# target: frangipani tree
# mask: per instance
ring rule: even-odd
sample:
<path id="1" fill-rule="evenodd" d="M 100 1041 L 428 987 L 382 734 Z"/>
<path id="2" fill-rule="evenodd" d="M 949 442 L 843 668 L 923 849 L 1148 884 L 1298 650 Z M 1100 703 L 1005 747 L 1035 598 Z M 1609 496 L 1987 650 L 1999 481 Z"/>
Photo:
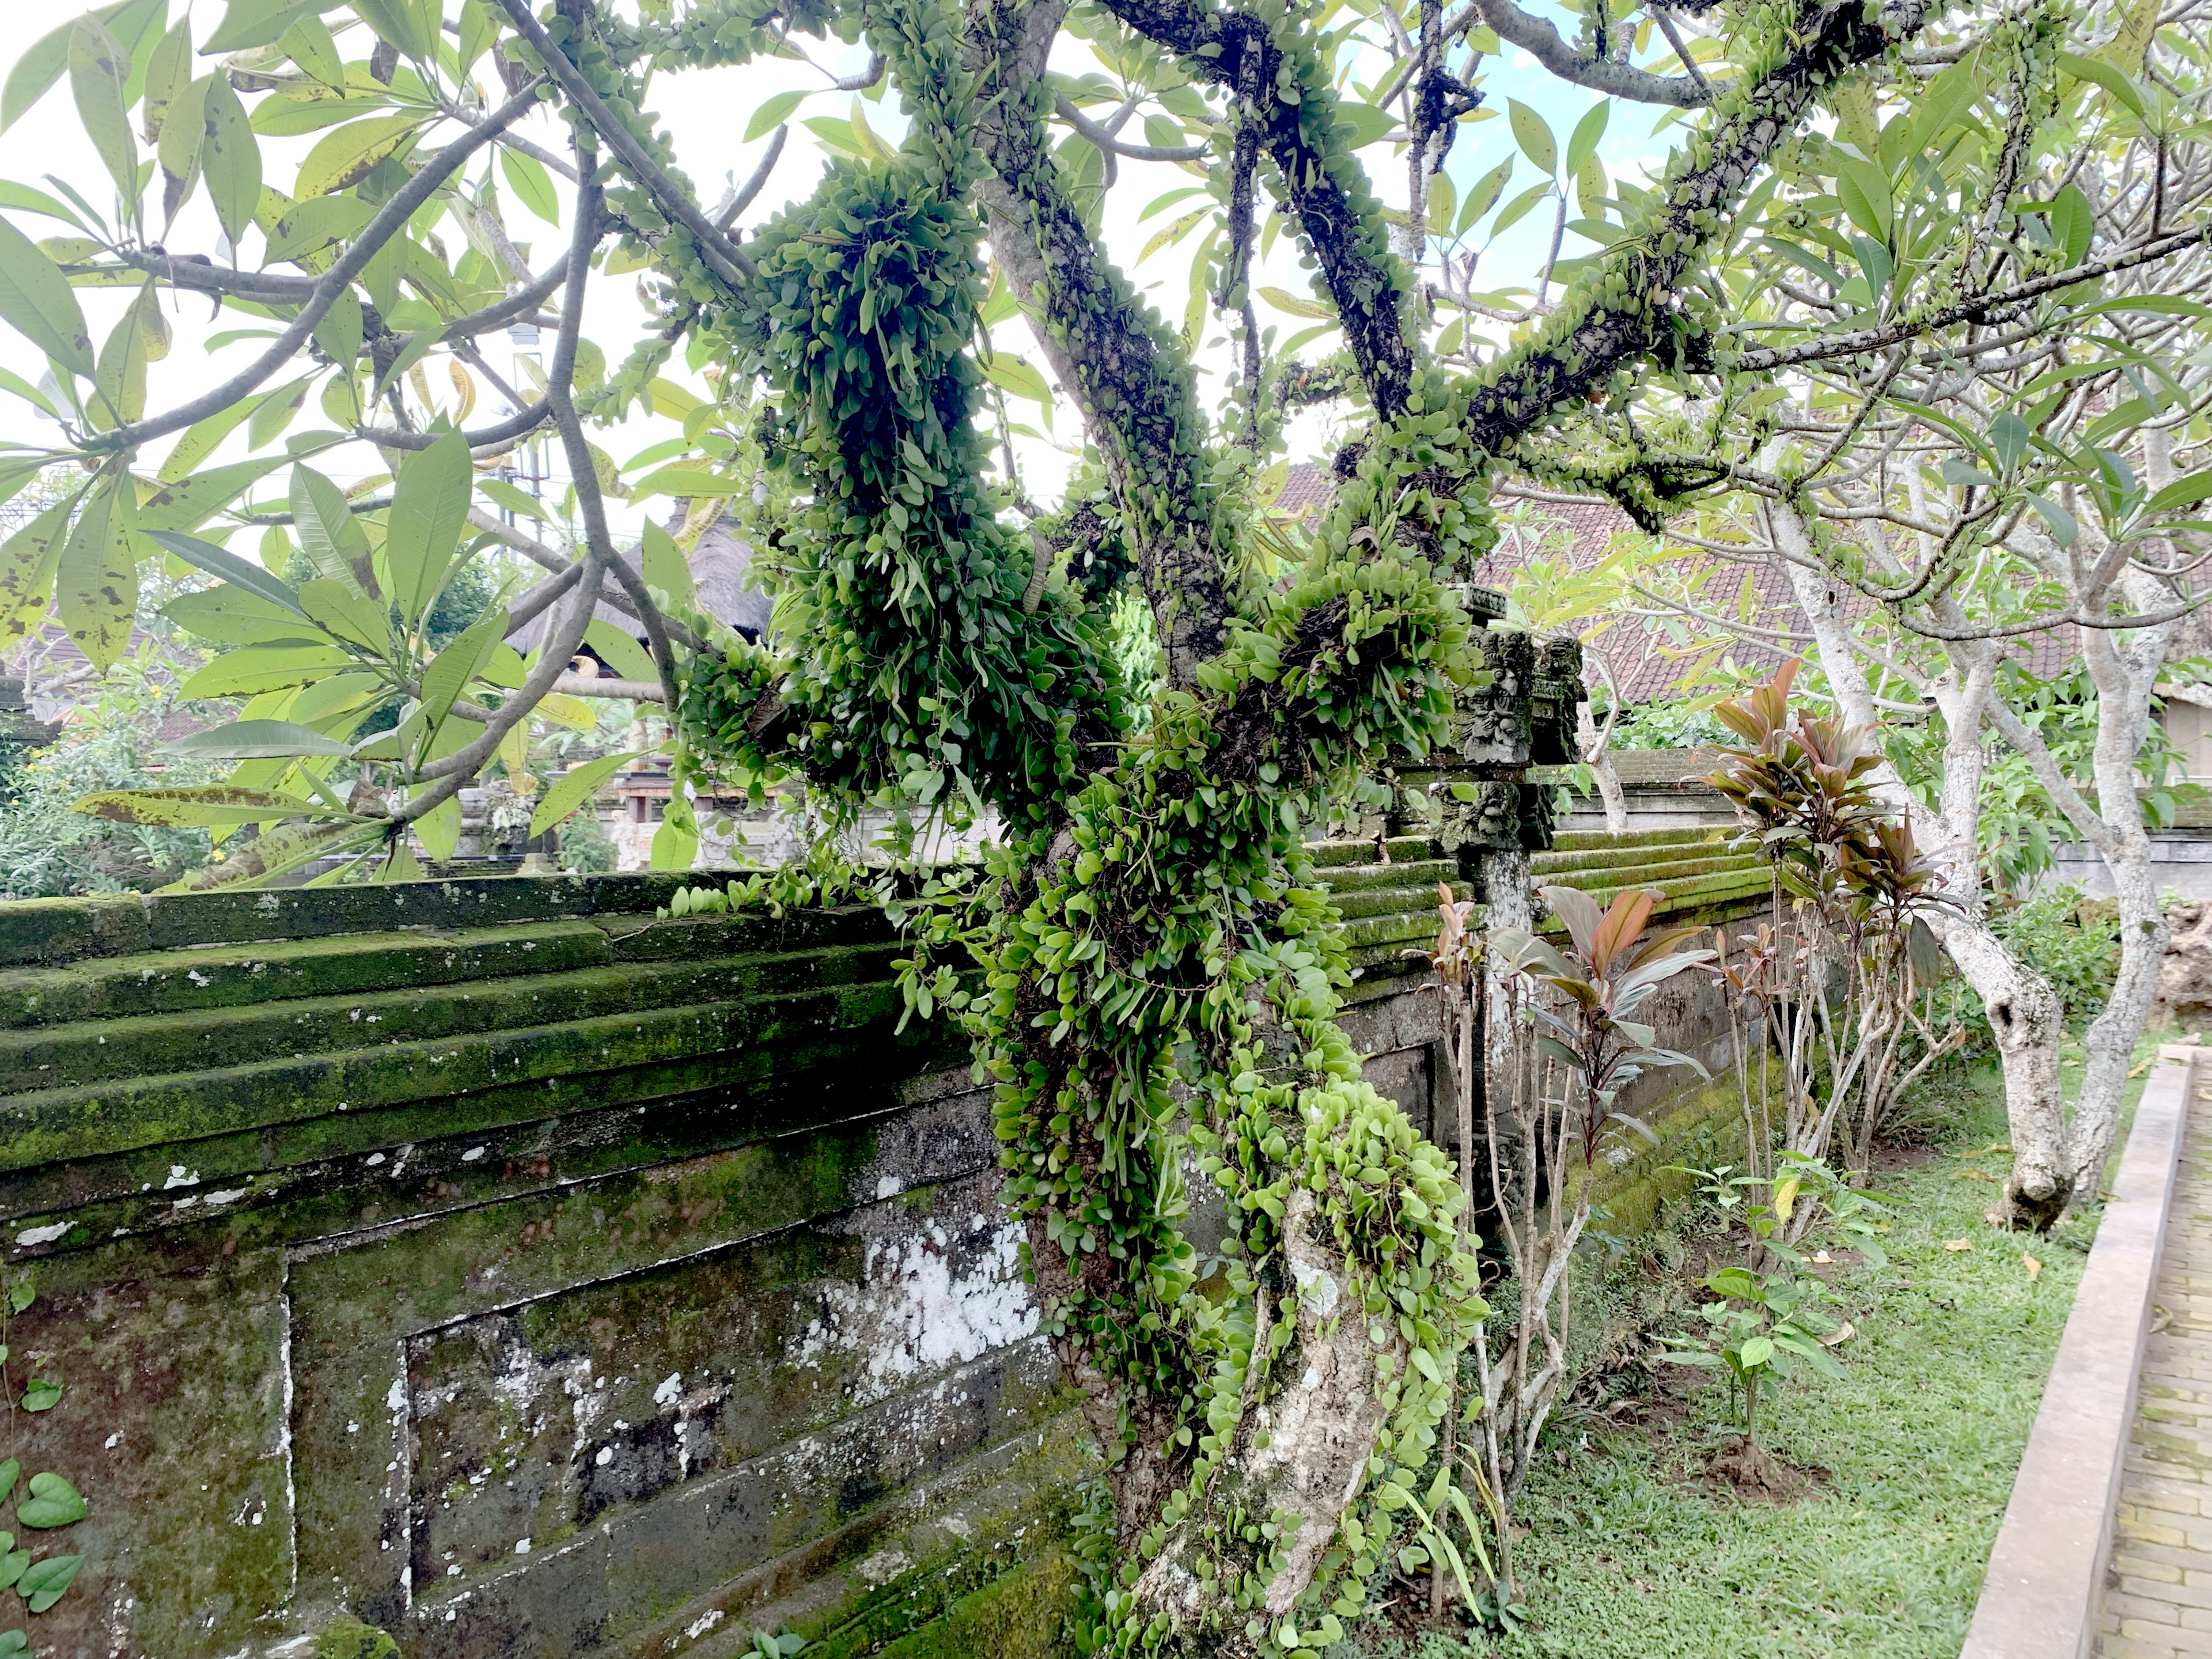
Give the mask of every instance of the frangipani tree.
<path id="1" fill-rule="evenodd" d="M 2040 1226 L 2091 1194 L 2116 1133 L 2124 1079 L 2149 1006 L 2166 933 L 2149 861 L 2149 833 L 2167 757 L 2152 726 L 2153 694 L 2201 597 L 2208 496 L 2207 194 L 2212 174 L 2201 64 L 2212 14 L 2136 5 L 2073 23 L 2058 11 L 2031 10 L 1943 67 L 1868 77 L 1825 143 L 1808 143 L 1778 169 L 1764 234 L 1728 269 L 1748 343 L 1699 392 L 1655 413 L 1580 474 L 1667 518 L 1664 555 L 1643 565 L 1635 605 L 1766 644 L 1812 649 L 1846 721 L 1932 714 L 1941 763 L 1921 799 L 1887 766 L 1876 781 L 1894 810 L 1913 810 L 1952 899 L 1929 921 L 1984 1005 L 2004 1067 L 2016 1165 L 2006 1197 L 2014 1217 Z M 2007 751 L 2110 874 L 2123 914 L 2118 983 L 2094 1028 L 2079 1102 L 2069 1115 L 2060 1091 L 2058 998 L 1986 925 L 1985 878 L 1992 765 Z M 2094 739 L 2058 743 L 2037 709 L 2047 698 L 2020 647 L 2057 629 L 2090 693 Z M 1809 631 L 1786 641 L 1736 602 L 1747 564 L 1781 569 Z"/>
<path id="2" fill-rule="evenodd" d="M 1334 1013 L 1346 973 L 1301 839 L 1359 769 L 1437 741 L 1482 659 L 1457 591 L 1493 538 L 1487 494 L 1503 466 L 1555 477 L 1605 460 L 1650 386 L 1677 398 L 1747 364 L 1724 271 L 1815 129 L 1881 78 L 2010 50 L 2018 24 L 1967 15 L 1936 26 L 1922 0 L 1765 0 L 1671 13 L 1601 4 L 1571 39 L 1506 0 L 1462 9 L 1200 5 L 1194 0 L 865 0 L 848 7 L 736 0 L 623 9 L 504 0 L 235 0 L 216 27 L 127 0 L 37 44 L 8 83 L 11 115 L 64 80 L 110 175 L 91 190 L 7 185 L 6 213 L 61 220 L 70 240 L 0 230 L 0 316 L 46 354 L 63 444 L 15 452 L 10 477 L 74 465 L 72 492 L 6 550 L 10 617 L 37 614 L 49 585 L 88 650 L 127 628 L 137 562 L 174 555 L 216 578 L 198 606 L 249 708 L 234 736 L 247 773 L 188 804 L 263 824 L 261 870 L 336 847 L 397 849 L 552 697 L 602 598 L 633 617 L 693 765 L 762 783 L 798 775 L 821 811 L 1000 818 L 1000 844 L 907 903 L 914 1010 L 956 1012 L 996 1081 L 1008 1182 L 1060 1359 L 1107 1455 L 1088 1629 L 1111 1652 L 1271 1653 L 1333 1640 L 1397 1562 L 1459 1358 L 1482 1313 L 1449 1165 L 1361 1075 Z M 707 194 L 647 110 L 658 76 L 714 71 L 829 37 L 864 45 L 907 116 L 896 148 L 852 121 L 810 196 L 744 229 L 756 185 Z M 736 503 L 777 595 L 778 624 L 744 643 L 688 615 L 674 539 L 628 566 L 606 520 L 610 477 L 586 429 L 655 392 L 678 351 L 717 388 L 684 416 L 684 495 Z M 1641 186 L 1593 174 L 1594 129 L 1561 154 L 1533 110 L 1511 118 L 1540 185 L 1446 190 L 1451 139 L 1478 110 L 1474 62 L 1505 38 L 1573 82 L 1684 113 L 1681 148 Z M 1100 241 L 1103 195 L 1139 164 L 1197 168 L 1200 304 L 1178 332 L 1139 297 Z M 1001 474 L 1010 365 L 982 339 L 1018 314 L 1084 423 L 1091 466 L 1066 501 L 1024 525 Z M 1286 408 L 1340 394 L 1352 412 L 1334 501 L 1310 530 L 1268 531 L 1254 514 Z M 203 292 L 275 325 L 252 364 L 201 396 L 161 401 L 159 296 Z M 567 537 L 540 543 L 471 501 L 473 464 L 541 429 L 561 445 L 575 495 Z M 1559 245 L 1571 192 L 1597 252 L 1552 261 L 1528 295 L 1475 293 L 1462 235 L 1550 203 Z M 518 319 L 555 331 L 544 380 L 490 423 L 424 392 L 439 356 L 485 378 L 475 341 Z M 546 578 L 433 655 L 420 621 L 443 575 L 484 535 L 545 564 Z M 1259 323 L 1254 258 L 1292 238 L 1338 356 L 1300 367 Z M 594 268 L 636 270 L 652 318 L 619 355 L 582 332 Z M 287 517 L 317 574 L 294 588 L 221 546 L 226 526 Z M 1182 1225 L 1187 1162 L 1224 1195 L 1234 1248 L 1208 1283 Z M 503 208 L 560 194 L 567 248 L 536 267 L 514 256 Z M 1203 408 L 1193 362 L 1210 308 L 1227 322 L 1237 368 L 1224 407 Z M 197 190 L 211 198 L 225 240 L 198 258 L 171 251 L 161 226 Z M 76 294 L 104 283 L 139 288 L 128 323 L 94 346 Z M 1158 647 L 1158 681 L 1137 680 L 1109 622 L 1133 597 Z M 322 131 L 287 191 L 264 179 L 263 135 Z M 370 445 L 392 480 L 349 495 L 325 454 Z M 1972 81 L 1951 107 L 1993 132 L 2014 82 Z M 2003 166 L 1977 183 L 1976 223 L 2021 221 Z M 1404 168 L 1407 205 L 1384 208 L 1361 156 Z M 523 617 L 547 618 L 532 657 L 503 644 Z M 757 138 L 793 112 L 773 97 L 744 116 Z M 1051 67 L 1087 46 L 1103 83 Z M 287 435 L 310 394 L 331 426 Z M 282 473 L 281 509 L 240 503 Z M 248 459 L 206 464 L 241 428 Z M 1940 308 L 1953 273 L 1916 276 Z M 363 742 L 372 706 L 399 719 Z"/>

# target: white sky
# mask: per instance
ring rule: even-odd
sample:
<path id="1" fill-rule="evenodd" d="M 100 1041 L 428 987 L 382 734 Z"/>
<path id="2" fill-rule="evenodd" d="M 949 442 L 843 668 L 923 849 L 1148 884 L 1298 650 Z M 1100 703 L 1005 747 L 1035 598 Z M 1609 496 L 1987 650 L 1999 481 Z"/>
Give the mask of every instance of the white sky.
<path id="1" fill-rule="evenodd" d="M 767 142 L 741 143 L 748 118 L 761 100 L 811 76 L 805 66 L 773 59 L 743 67 L 660 76 L 649 100 L 675 138 L 679 162 L 711 200 L 727 176 L 748 177 Z M 1200 200 L 1170 208 L 1139 225 L 1140 211 L 1163 192 L 1200 181 L 1187 167 L 1122 160 L 1104 227 L 1109 251 L 1174 326 L 1183 318 L 1198 236 L 1136 264 L 1146 240 Z M 1516 50 L 1484 64 L 1484 92 L 1498 118 L 1464 125 L 1448 167 L 1462 193 L 1515 148 L 1504 112 L 1510 95 L 1545 114 L 1561 147 L 1595 95 L 1556 82 Z M 58 174 L 100 207 L 112 199 L 105 170 L 77 118 L 66 76 L 0 140 L 0 176 L 52 191 L 41 175 Z M 175 343 L 149 374 L 149 411 L 168 408 L 237 371 L 264 343 L 246 339 L 210 353 L 210 336 L 258 321 L 232 311 L 212 321 L 206 296 L 167 296 Z M 852 95 L 826 91 L 800 108 L 779 168 L 747 217 L 753 223 L 811 191 L 823 155 L 804 118 L 849 113 Z M 1656 109 L 1617 104 L 1599 155 L 1612 178 L 1657 173 L 1674 135 L 1652 136 Z M 1549 243 L 1553 219 L 1547 205 L 1525 216 L 1485 257 L 1478 285 L 1491 289 L 1533 285 Z M 584 329 L 617 362 L 647 324 L 632 276 L 594 277 Z M 1073 458 L 1042 441 L 1018 444 L 1026 488 L 1048 506 L 1055 499 Z M 198 189 L 163 242 L 171 252 L 215 252 L 219 232 L 204 189 Z M 669 419 L 637 416 L 592 437 L 620 463 L 678 429 Z M 49 0 L 17 1 L 14 43 L 0 46 L 0 64 L 70 14 Z M 542 270 L 562 236 L 508 198 L 509 230 Z M 1255 280 L 1303 296 L 1311 292 L 1289 235 L 1281 236 Z M 0 438 L 51 443 L 57 429 L 15 397 L 0 392 Z M 1403 204 L 1406 166 L 1394 147 L 1375 144 L 1361 153 L 1382 198 Z M 262 141 L 265 178 L 282 187 L 320 134 Z M 1209 343 L 1200 349 L 1201 398 L 1210 409 L 1222 393 L 1230 352 L 1210 312 Z M 106 337 L 132 290 L 78 289 L 95 344 Z M 34 384 L 46 370 L 42 356 L 12 331 L 0 325 L 0 362 Z M 1292 459 L 1323 453 L 1334 416 L 1319 410 L 1303 416 L 1290 435 Z M 343 481 L 381 470 L 374 451 L 356 444 L 317 463 Z M 893 97 L 865 106 L 871 126 L 892 143 L 904 129 Z M 1000 327 L 994 343 L 1042 364 L 1024 320 Z M 1055 399 L 1055 439 L 1071 449 L 1081 441 L 1080 419 L 1065 398 Z M 34 239 L 75 233 L 52 219 L 10 210 L 12 221 Z M 807 41 L 836 73 L 860 68 L 865 52 Z M 613 504 L 622 529 L 634 531 L 644 511 L 665 514 L 667 499 Z M 1078 73 L 1093 66 L 1082 44 L 1063 37 L 1055 67 Z M 563 142 L 552 116 L 540 113 L 523 130 L 550 148 Z M 1309 322 L 1274 313 L 1261 300 L 1261 319 L 1285 339 Z M 196 39 L 213 32 L 218 9 L 204 0 L 191 12 Z M 1522 157 L 1504 198 L 1535 181 L 1535 169 Z M 485 355 L 506 374 L 512 348 L 487 337 Z M 471 422 L 489 419 L 500 400 L 487 386 Z M 339 38 L 348 58 L 364 54 L 365 31 Z M 294 429 L 327 424 L 311 399 Z M 141 458 L 141 470 L 150 473 L 170 441 L 161 440 Z M 1013 419 L 1038 424 L 1036 405 L 1011 402 Z M 678 358 L 668 372 L 679 381 L 699 385 Z M 1326 337 L 1301 351 L 1310 361 L 1331 349 Z M 258 260 L 260 234 L 248 232 L 246 262 Z M 440 233 L 456 251 L 463 242 L 449 220 Z M 244 453 L 241 433 L 216 459 Z M 1565 254 L 1591 251 L 1570 233 Z M 1553 16 L 1571 36 L 1571 15 L 1558 9 Z"/>

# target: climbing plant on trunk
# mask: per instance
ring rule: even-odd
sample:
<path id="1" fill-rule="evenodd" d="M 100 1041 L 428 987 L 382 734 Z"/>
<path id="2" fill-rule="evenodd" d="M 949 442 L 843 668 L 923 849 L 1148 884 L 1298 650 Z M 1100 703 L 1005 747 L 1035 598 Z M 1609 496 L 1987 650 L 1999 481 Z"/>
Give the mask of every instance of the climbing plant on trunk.
<path id="1" fill-rule="evenodd" d="M 1504 470 L 1571 471 L 1593 419 L 1626 412 L 1654 379 L 1683 390 L 1740 359 L 1714 273 L 1802 126 L 1923 33 L 1921 0 L 1744 0 L 1692 21 L 1595 14 L 1576 43 L 1504 0 L 1373 17 L 1389 68 L 1372 101 L 1342 94 L 1347 39 L 1324 14 L 1161 0 L 651 3 L 633 18 L 580 1 L 281 9 L 238 0 L 200 54 L 152 0 L 135 0 L 37 46 L 2 101 L 16 113 L 67 72 L 123 203 L 112 218 L 36 193 L 84 235 L 45 247 L 0 231 L 0 315 L 46 352 L 65 440 L 5 465 L 79 464 L 83 489 L 7 561 L 17 617 L 56 585 L 88 638 L 127 625 L 131 561 L 173 555 L 210 574 L 293 733 L 234 733 L 276 772 L 194 805 L 282 835 L 356 836 L 386 859 L 552 696 L 603 596 L 637 621 L 640 678 L 680 716 L 680 769 L 757 787 L 799 778 L 817 813 L 1001 829 L 981 862 L 897 890 L 912 1012 L 963 1019 L 997 1091 L 996 1127 L 1050 1336 L 1104 1454 L 1085 1629 L 1102 1652 L 1269 1654 L 1334 1641 L 1420 1525 L 1451 1378 L 1483 1316 L 1455 1171 L 1396 1106 L 1368 1086 L 1335 1012 L 1349 976 L 1302 840 L 1363 772 L 1436 745 L 1486 664 L 1462 591 L 1495 538 L 1488 492 Z M 1605 194 L 1604 247 L 1517 312 L 1424 276 L 1443 234 L 1449 142 L 1478 100 L 1474 64 L 1504 38 L 1577 84 L 1694 112 L 1663 177 Z M 849 120 L 811 195 L 744 228 L 765 170 L 710 204 L 645 108 L 653 77 L 789 53 L 828 35 L 867 49 L 854 92 L 888 77 L 909 123 L 896 149 Z M 778 623 L 757 641 L 731 638 L 684 604 L 681 561 L 652 537 L 636 568 L 613 544 L 604 500 L 615 481 L 585 425 L 682 392 L 663 373 L 677 356 L 719 377 L 658 486 L 696 501 L 733 501 L 778 594 Z M 94 354 L 71 284 L 191 288 L 282 324 L 252 365 L 203 398 L 149 415 L 144 368 L 158 330 L 143 314 Z M 1191 311 L 1180 331 L 1155 315 L 1099 242 L 1099 198 L 1121 167 L 1163 155 L 1205 173 Z M 1000 394 L 1028 383 L 983 335 L 1024 311 L 1096 455 L 1066 501 L 1020 522 Z M 1279 535 L 1253 524 L 1286 407 L 1341 392 L 1360 421 L 1316 522 Z M 425 657 L 404 622 L 434 578 L 484 538 L 547 568 L 459 658 Z M 476 337 L 526 316 L 557 328 L 545 386 L 488 427 L 431 401 L 416 371 L 437 355 L 481 374 Z M 574 509 L 545 542 L 433 485 L 543 427 L 568 458 Z M 1267 192 L 1343 356 L 1312 367 L 1267 349 L 1251 281 Z M 199 465 L 236 428 L 264 452 L 313 383 L 334 426 L 300 452 L 375 446 L 393 489 L 324 489 L 288 452 L 251 477 Z M 152 239 L 127 111 L 137 106 L 163 173 L 162 217 L 204 187 L 232 250 L 258 234 L 273 272 L 179 257 Z M 492 154 L 520 197 L 570 185 L 565 254 L 532 274 L 496 210 Z M 652 326 L 619 360 L 580 334 L 592 271 L 642 270 Z M 275 587 L 219 541 L 279 518 L 334 588 Z M 1136 82 L 1113 114 L 1046 70 L 1063 33 L 1106 41 Z M 1401 122 L 1416 196 L 1396 243 L 1358 151 L 1391 140 Z M 340 118 L 284 193 L 262 188 L 258 132 Z M 1239 347 L 1229 408 L 1204 409 L 1191 353 L 1212 309 Z M 1231 1224 L 1219 1264 L 1202 1261 L 1184 1226 L 1198 1177 L 1220 1194 Z M 1109 623 L 1135 595 L 1163 667 L 1141 684 Z M 401 735 L 367 733 L 343 676 L 368 681 Z M 501 629 L 524 613 L 551 619 L 534 655 L 501 655 Z M 1135 145 L 1121 125 L 1152 99 L 1182 125 Z M 260 476 L 289 466 L 287 511 L 239 502 Z M 1632 63 L 1658 22 L 1683 71 Z M 470 256 L 439 258 L 434 207 L 469 238 Z M 139 477 L 144 446 L 175 433 L 161 478 Z M 552 147 L 517 131 L 541 102 L 558 124 Z M 1474 323 L 1502 309 L 1513 337 L 1482 347 Z M 761 134 L 797 106 L 787 93 L 755 112 Z M 1660 492 L 1631 467 L 1619 488 L 1647 506 Z"/>

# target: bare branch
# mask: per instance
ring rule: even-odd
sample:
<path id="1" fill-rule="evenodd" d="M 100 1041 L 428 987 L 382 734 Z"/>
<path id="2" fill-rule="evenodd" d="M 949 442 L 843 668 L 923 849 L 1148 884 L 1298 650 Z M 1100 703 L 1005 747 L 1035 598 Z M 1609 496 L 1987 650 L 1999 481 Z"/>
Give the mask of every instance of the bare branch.
<path id="1" fill-rule="evenodd" d="M 1055 112 L 1082 137 L 1109 154 L 1133 160 L 1177 162 L 1201 161 L 1212 154 L 1212 146 L 1206 143 L 1180 147 L 1164 147 L 1131 143 L 1122 140 L 1088 118 L 1064 93 L 1055 94 Z"/>
<path id="2" fill-rule="evenodd" d="M 456 142 L 434 154 L 384 205 L 317 283 L 298 315 L 257 362 L 209 392 L 167 413 L 87 438 L 81 447 L 96 453 L 128 449 L 182 428 L 234 404 L 292 359 L 312 336 L 315 327 L 376 253 L 466 159 L 538 102 L 542 82 L 535 82 Z"/>
<path id="3" fill-rule="evenodd" d="M 1511 0 L 1474 0 L 1474 10 L 1500 39 L 1528 52 L 1553 75 L 1570 82 L 1641 102 L 1692 108 L 1710 104 L 1727 83 L 1717 89 L 1704 79 L 1682 55 L 1691 76 L 1680 78 L 1655 74 L 1613 59 L 1585 56 L 1569 46 L 1552 23 L 1529 14 Z M 1662 20 L 1669 40 L 1680 51 L 1673 27 Z"/>

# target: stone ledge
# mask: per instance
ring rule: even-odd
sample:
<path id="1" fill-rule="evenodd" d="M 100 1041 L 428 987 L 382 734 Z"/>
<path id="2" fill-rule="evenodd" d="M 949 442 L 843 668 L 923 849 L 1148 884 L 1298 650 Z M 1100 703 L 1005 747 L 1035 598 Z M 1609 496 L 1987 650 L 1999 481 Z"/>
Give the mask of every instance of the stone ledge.
<path id="1" fill-rule="evenodd" d="M 2087 1659 L 2094 1650 L 2098 1615 L 2152 1307 L 2189 1109 L 2194 1048 L 2167 1047 L 2148 1080 L 2051 1370 L 1995 1545 L 1961 1659 Z"/>

